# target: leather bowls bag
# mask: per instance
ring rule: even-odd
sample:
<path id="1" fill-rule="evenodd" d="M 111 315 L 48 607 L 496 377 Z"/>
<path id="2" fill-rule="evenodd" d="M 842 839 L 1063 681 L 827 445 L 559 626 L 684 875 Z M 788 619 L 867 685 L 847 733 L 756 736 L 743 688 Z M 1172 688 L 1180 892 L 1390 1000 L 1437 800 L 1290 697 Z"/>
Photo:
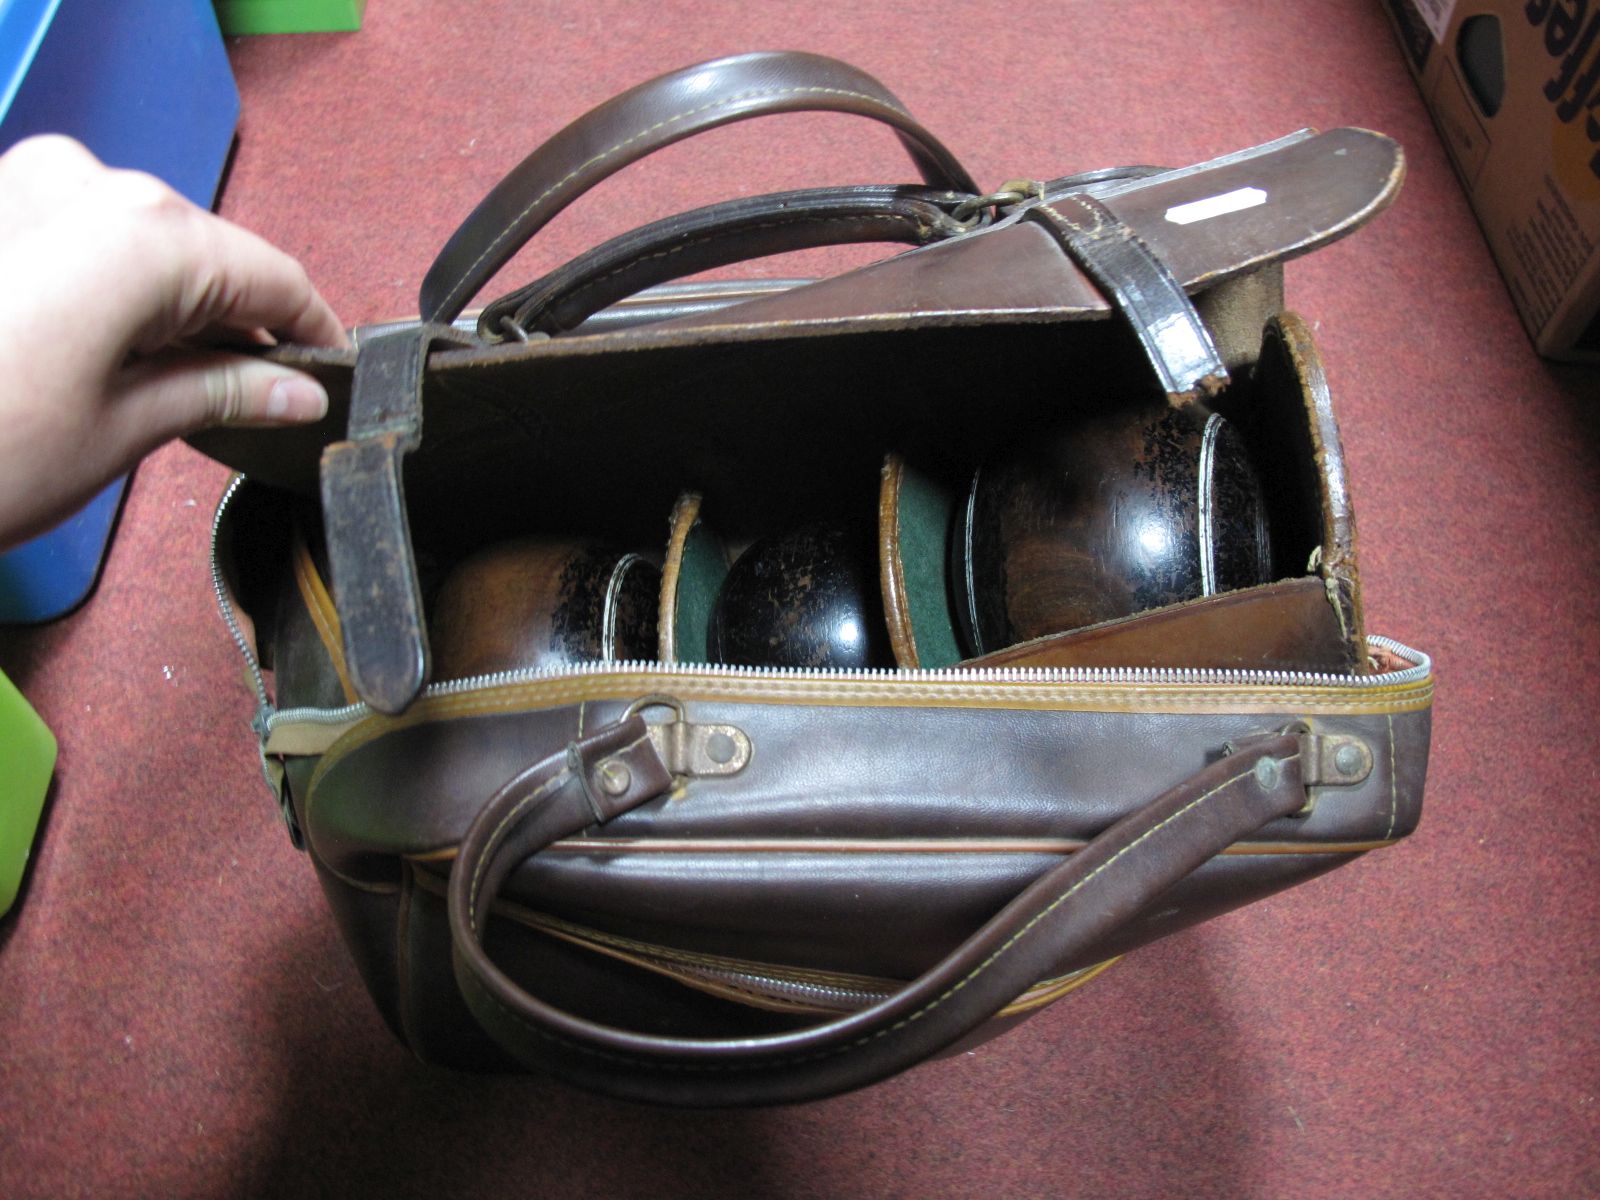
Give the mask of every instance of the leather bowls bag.
<path id="1" fill-rule="evenodd" d="M 290 834 L 305 851 L 384 1020 L 424 1060 L 464 1067 L 527 1067 L 620 1097 L 679 1105 L 784 1104 L 859 1087 L 993 1034 L 1084 984 L 1126 951 L 1401 841 L 1420 819 L 1434 683 L 1426 655 L 1366 633 L 1353 517 L 1333 407 L 1307 324 L 1282 308 L 1282 261 L 1354 230 L 1392 199 L 1404 169 L 1395 143 L 1365 130 L 1303 131 L 1192 167 L 1013 181 L 988 193 L 870 76 L 818 55 L 755 54 L 703 64 L 644 83 L 580 118 L 514 169 L 452 237 L 422 285 L 418 322 L 357 330 L 355 352 L 276 348 L 328 387 L 330 416 L 312 429 L 207 431 L 194 444 L 241 472 L 216 519 L 215 572 L 223 614 L 255 681 L 262 760 Z M 465 303 L 555 212 L 614 171 L 661 146 L 734 119 L 805 109 L 851 112 L 894 129 L 921 182 L 740 197 L 626 232 L 454 326 Z M 672 284 L 677 277 L 779 250 L 876 239 L 912 248 L 815 284 Z"/>

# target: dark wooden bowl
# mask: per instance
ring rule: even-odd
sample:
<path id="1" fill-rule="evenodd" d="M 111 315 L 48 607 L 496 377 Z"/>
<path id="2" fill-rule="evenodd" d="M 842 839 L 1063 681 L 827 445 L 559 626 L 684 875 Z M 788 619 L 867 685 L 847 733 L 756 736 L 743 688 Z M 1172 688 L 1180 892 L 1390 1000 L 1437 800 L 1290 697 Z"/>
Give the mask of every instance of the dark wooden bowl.
<path id="1" fill-rule="evenodd" d="M 743 665 L 838 669 L 894 666 L 894 660 L 881 605 L 875 531 L 870 523 L 853 524 L 814 524 L 758 540 L 735 562 L 716 597 L 708 633 L 708 650 L 712 662 Z"/>
<path id="2" fill-rule="evenodd" d="M 434 600 L 430 636 L 435 678 L 458 679 L 522 668 L 538 669 L 591 661 L 610 662 L 652 658 L 656 652 L 660 570 L 638 555 L 583 542 L 524 537 L 494 545 L 462 561 L 448 575 Z"/>
<path id="3" fill-rule="evenodd" d="M 1225 419 L 1196 403 L 1176 407 L 1160 399 L 1117 406 L 1021 441 L 976 471 L 952 532 L 951 561 L 958 621 L 969 655 L 984 655 L 1015 643 L 1271 580 L 1270 546 L 1261 490 L 1240 435 Z"/>

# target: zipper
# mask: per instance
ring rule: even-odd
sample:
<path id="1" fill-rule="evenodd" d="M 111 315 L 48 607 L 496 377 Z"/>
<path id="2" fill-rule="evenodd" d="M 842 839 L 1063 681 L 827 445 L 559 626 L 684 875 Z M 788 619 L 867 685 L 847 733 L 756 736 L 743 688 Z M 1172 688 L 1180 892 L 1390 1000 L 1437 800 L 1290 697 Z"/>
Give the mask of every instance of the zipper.
<path id="1" fill-rule="evenodd" d="M 905 986 L 901 982 L 860 980 L 860 987 L 847 987 L 764 973 L 751 964 L 751 970 L 740 967 L 713 968 L 702 966 L 685 967 L 667 958 L 657 968 L 689 986 L 697 986 L 728 999 L 727 990 L 744 994 L 739 999 L 748 1004 L 833 1013 L 856 1012 L 890 997 Z M 1040 981 L 1015 998 L 997 1017 L 1015 1016 L 1050 1003 L 1092 979 L 1116 962 L 1114 958 L 1070 972 L 1056 979 Z"/>
<path id="2" fill-rule="evenodd" d="M 220 614 L 236 646 L 244 660 L 258 703 L 258 733 L 265 736 L 265 724 L 274 710 L 261 667 L 239 621 L 220 566 L 219 545 L 222 524 L 236 494 L 246 481 L 246 476 L 236 474 L 230 481 L 217 507 L 211 527 L 210 564 L 212 583 Z"/>
<path id="3" fill-rule="evenodd" d="M 496 910 L 525 926 L 587 950 L 615 958 L 727 1000 L 772 1010 L 838 1013 L 862 1010 L 904 989 L 905 982 L 687 952 L 591 929 L 511 903 L 499 902 Z M 1046 1005 L 1093 979 L 1118 961 L 1116 956 L 1033 984 L 996 1016 L 1015 1016 Z M 414 877 L 426 889 L 442 895 L 442 885 L 423 873 Z"/>
<path id="4" fill-rule="evenodd" d="M 815 669 L 672 663 L 638 660 L 576 663 L 558 667 L 508 671 L 431 684 L 421 692 L 419 699 L 447 697 L 483 690 L 567 679 L 623 674 L 685 678 L 825 682 L 895 681 L 900 683 L 1006 685 L 1046 684 L 1101 686 L 1260 686 L 1365 689 L 1380 681 L 1385 686 L 1404 687 L 1422 682 L 1432 671 L 1430 656 L 1389 638 L 1369 634 L 1367 644 L 1413 663 L 1409 667 L 1375 676 L 1292 671 L 1197 668 L 998 668 L 917 670 L 889 668 L 819 670 Z M 374 714 L 364 702 L 336 708 L 269 709 L 267 728 L 288 723 L 348 725 Z M 247 645 L 238 638 L 250 662 Z"/>
<path id="5" fill-rule="evenodd" d="M 454 696 L 479 690 L 616 674 L 749 681 L 859 682 L 890 681 L 905 684 L 1135 686 L 1268 687 L 1310 687 L 1334 689 L 1365 689 L 1376 683 L 1400 688 L 1420 683 L 1432 673 L 1429 655 L 1389 638 L 1369 634 L 1368 645 L 1413 665 L 1378 676 L 1303 671 L 1200 668 L 1073 668 L 1029 667 L 910 669 L 889 668 L 819 669 L 672 663 L 638 660 L 585 662 L 545 668 L 512 670 L 431 684 L 422 691 L 420 699 Z M 276 726 L 287 724 L 339 726 L 356 723 L 374 713 L 364 702 L 333 708 L 302 707 L 278 709 L 273 705 L 259 664 L 233 608 L 218 562 L 218 542 L 223 515 L 245 479 L 237 475 L 225 492 L 213 521 L 211 555 L 213 583 L 222 617 L 247 666 L 259 702 L 257 733 L 264 738 Z"/>

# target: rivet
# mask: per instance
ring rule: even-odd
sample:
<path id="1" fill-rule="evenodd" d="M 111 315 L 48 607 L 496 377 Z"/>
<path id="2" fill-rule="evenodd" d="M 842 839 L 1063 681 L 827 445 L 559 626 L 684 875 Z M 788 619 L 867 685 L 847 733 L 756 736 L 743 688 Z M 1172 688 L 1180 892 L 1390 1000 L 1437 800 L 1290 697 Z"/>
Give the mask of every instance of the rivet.
<path id="1" fill-rule="evenodd" d="M 712 762 L 722 765 L 731 762 L 737 754 L 737 745 L 734 739 L 727 733 L 719 731 L 711 734 L 706 738 L 705 749 L 706 753 Z"/>
<path id="2" fill-rule="evenodd" d="M 1334 765 L 1341 775 L 1353 776 L 1359 773 L 1364 763 L 1364 756 L 1359 747 L 1353 744 L 1347 743 L 1339 748 L 1336 752 L 1334 760 Z"/>
<path id="3" fill-rule="evenodd" d="M 627 792 L 631 784 L 631 771 L 623 764 L 612 759 L 600 765 L 597 772 L 602 790 L 612 796 L 620 796 Z"/>
<path id="4" fill-rule="evenodd" d="M 1270 791 L 1278 786 L 1281 775 L 1281 765 L 1277 759 L 1270 757 L 1264 757 L 1255 764 L 1254 775 L 1258 784 L 1262 789 Z"/>

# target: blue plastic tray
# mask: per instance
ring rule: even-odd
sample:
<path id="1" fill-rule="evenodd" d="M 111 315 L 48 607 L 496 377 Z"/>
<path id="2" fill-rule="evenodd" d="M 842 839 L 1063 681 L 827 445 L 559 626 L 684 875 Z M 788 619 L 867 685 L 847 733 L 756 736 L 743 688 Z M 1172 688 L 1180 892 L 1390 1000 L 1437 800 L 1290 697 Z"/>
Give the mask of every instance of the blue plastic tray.
<path id="1" fill-rule="evenodd" d="M 156 174 L 198 205 L 212 206 L 229 154 L 239 114 L 239 98 L 211 0 L 0 0 L 0 152 L 33 133 L 58 132 L 77 138 L 106 163 Z M 126 480 L 118 480 L 80 512 L 55 530 L 0 556 L 0 624 L 51 620 L 74 608 L 92 592 L 119 509 Z"/>

